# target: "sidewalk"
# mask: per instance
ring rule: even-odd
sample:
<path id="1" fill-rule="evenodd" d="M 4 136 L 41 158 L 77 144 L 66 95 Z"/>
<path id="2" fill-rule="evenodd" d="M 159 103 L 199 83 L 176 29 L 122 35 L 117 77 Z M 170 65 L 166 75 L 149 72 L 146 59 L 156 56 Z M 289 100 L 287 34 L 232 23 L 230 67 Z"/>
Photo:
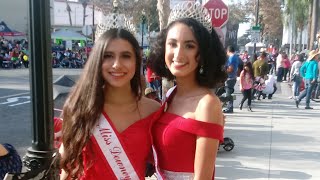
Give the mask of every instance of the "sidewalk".
<path id="1" fill-rule="evenodd" d="M 294 179 L 299 180 L 312 179 L 319 180 L 320 178 L 320 103 L 311 101 L 311 106 L 315 109 L 311 110 L 304 110 L 305 102 L 301 101 L 299 110 L 296 108 L 293 100 L 288 98 L 292 93 L 287 83 L 277 83 L 278 90 L 272 100 L 253 101 L 253 112 L 248 112 L 245 107 L 241 112 L 237 107 L 233 114 L 227 114 L 227 121 L 225 129 L 225 136 L 232 138 L 235 143 L 235 147 L 231 152 L 227 152 L 221 149 L 218 154 L 216 174 L 216 179 L 240 180 L 249 179 Z M 236 91 L 237 99 L 235 106 L 239 103 L 242 96 L 239 91 Z"/>

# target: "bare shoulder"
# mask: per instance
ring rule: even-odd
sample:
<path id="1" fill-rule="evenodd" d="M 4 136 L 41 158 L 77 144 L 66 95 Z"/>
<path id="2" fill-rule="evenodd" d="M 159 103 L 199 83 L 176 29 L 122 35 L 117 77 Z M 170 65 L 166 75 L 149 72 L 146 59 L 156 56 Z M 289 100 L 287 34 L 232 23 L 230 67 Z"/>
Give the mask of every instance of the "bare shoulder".
<path id="1" fill-rule="evenodd" d="M 0 156 L 4 156 L 4 155 L 8 154 L 8 152 L 6 148 L 1 144 L 0 145 Z"/>
<path id="2" fill-rule="evenodd" d="M 214 123 L 223 125 L 223 115 L 222 110 L 221 103 L 219 99 L 216 95 L 212 94 L 205 94 L 200 100 L 198 104 L 195 112 L 195 116 L 197 120 L 201 121 Z"/>
<path id="3" fill-rule="evenodd" d="M 156 111 L 160 108 L 161 104 L 156 101 L 145 97 L 142 97 L 140 101 L 141 103 L 141 105 L 142 111 L 146 113 L 146 115 L 148 115 Z"/>

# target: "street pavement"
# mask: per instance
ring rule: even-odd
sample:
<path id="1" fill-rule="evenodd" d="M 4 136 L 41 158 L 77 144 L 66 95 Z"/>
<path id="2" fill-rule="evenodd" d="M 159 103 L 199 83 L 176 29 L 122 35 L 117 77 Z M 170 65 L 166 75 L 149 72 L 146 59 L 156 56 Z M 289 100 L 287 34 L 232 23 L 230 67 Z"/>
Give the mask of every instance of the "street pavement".
<path id="1" fill-rule="evenodd" d="M 277 83 L 278 90 L 271 101 L 267 99 L 253 102 L 253 112 L 248 112 L 244 107 L 242 111 L 236 108 L 234 114 L 227 114 L 225 130 L 225 136 L 231 137 L 235 143 L 235 147 L 231 152 L 226 152 L 220 149 L 217 161 L 216 179 L 242 180 L 247 179 L 295 179 L 300 180 L 309 179 L 320 180 L 320 174 L 320 103 L 311 102 L 312 110 L 306 110 L 304 101 L 300 102 L 300 107 L 296 108 L 294 100 L 288 98 L 292 94 L 288 83 Z M 234 105 L 238 105 L 242 96 L 237 85 L 236 88 L 237 100 Z"/>
<path id="2" fill-rule="evenodd" d="M 228 152 L 220 148 L 216 164 L 216 180 L 252 180 L 250 179 L 264 180 L 268 179 L 281 180 L 287 179 L 291 180 L 320 179 L 320 103 L 311 101 L 312 110 L 304 110 L 305 102 L 301 101 L 300 108 L 296 108 L 293 100 L 288 98 L 292 93 L 287 83 L 277 83 L 278 89 L 272 100 L 253 101 L 252 107 L 253 112 L 247 111 L 245 106 L 241 112 L 238 105 L 242 97 L 237 83 L 235 93 L 238 99 L 234 102 L 235 108 L 233 114 L 226 114 L 225 137 L 229 137 L 233 139 L 235 146 L 233 150 Z M 1 104 L 5 102 L 8 97 L 21 96 L 30 96 L 28 72 L 26 69 L 11 70 L 4 70 L 0 69 L 0 138 L 0 142 L 9 142 L 16 146 L 20 154 L 24 155 L 27 149 L 31 144 L 31 110 L 30 103 L 14 106 L 9 106 L 10 104 Z M 82 70 L 66 69 L 53 69 L 53 81 L 62 75 L 78 75 Z M 146 178 L 150 180 L 155 178 Z"/>
<path id="3" fill-rule="evenodd" d="M 26 154 L 27 148 L 31 146 L 32 136 L 31 132 L 32 124 L 32 112 L 30 100 L 30 86 L 29 69 L 22 68 L 22 69 L 0 69 L 0 143 L 10 143 L 14 145 L 20 155 L 23 156 Z M 60 68 L 58 69 L 53 69 L 53 82 L 57 79 L 63 75 L 79 75 L 83 69 L 66 69 Z M 55 110 L 53 115 L 57 116 L 61 113 Z"/>

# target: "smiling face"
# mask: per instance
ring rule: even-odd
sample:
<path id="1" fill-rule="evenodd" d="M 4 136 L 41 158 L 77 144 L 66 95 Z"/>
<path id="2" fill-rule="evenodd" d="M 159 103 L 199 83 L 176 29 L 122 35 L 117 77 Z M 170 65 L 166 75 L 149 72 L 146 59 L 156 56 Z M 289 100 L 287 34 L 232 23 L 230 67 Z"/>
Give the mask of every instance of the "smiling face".
<path id="1" fill-rule="evenodd" d="M 118 38 L 111 40 L 111 41 L 108 45 L 104 53 L 102 67 L 102 74 L 103 78 L 105 81 L 107 86 L 116 87 L 130 86 L 130 81 L 133 77 L 135 73 L 136 65 L 136 58 L 135 53 L 131 44 L 127 41 L 123 39 Z"/>
<path id="2" fill-rule="evenodd" d="M 197 42 L 195 37 L 194 37 L 193 33 L 189 27 L 182 23 L 177 23 L 168 30 L 165 47 L 165 61 L 167 66 L 172 74 L 177 77 L 182 77 L 191 75 L 195 75 L 195 72 L 198 66 L 198 61 L 197 56 L 199 48 L 198 42 Z"/>

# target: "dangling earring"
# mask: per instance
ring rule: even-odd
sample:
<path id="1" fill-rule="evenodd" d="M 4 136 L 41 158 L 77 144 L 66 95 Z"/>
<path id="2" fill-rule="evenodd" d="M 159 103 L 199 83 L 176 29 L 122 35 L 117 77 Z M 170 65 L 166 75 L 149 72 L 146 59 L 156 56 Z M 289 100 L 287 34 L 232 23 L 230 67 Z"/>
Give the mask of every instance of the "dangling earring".
<path id="1" fill-rule="evenodd" d="M 165 63 L 165 69 L 168 69 L 167 65 Z"/>
<path id="2" fill-rule="evenodd" d="M 202 76 L 204 73 L 203 65 L 201 65 L 199 71 L 199 72 Z"/>

